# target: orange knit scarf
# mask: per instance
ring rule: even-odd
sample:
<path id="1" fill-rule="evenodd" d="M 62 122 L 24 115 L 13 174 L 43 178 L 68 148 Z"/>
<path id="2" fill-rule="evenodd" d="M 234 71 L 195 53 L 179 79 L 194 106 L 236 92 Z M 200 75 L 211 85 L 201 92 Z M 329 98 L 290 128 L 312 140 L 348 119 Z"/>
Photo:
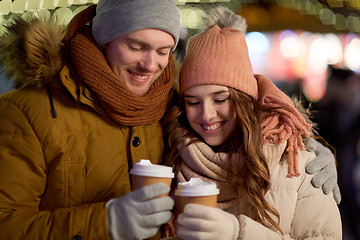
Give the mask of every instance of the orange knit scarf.
<path id="1" fill-rule="evenodd" d="M 169 63 L 161 75 L 154 83 L 145 96 L 139 97 L 130 92 L 125 85 L 121 83 L 117 76 L 113 72 L 108 64 L 106 59 L 102 52 L 98 49 L 88 27 L 83 25 L 91 19 L 94 12 L 94 8 L 89 8 L 74 18 L 68 28 L 67 39 L 70 46 L 69 54 L 77 75 L 97 96 L 102 106 L 112 119 L 122 125 L 134 126 L 150 124 L 159 120 L 162 118 L 168 106 L 170 99 L 170 91 L 173 85 L 174 77 L 174 63 L 171 53 L 169 57 Z"/>

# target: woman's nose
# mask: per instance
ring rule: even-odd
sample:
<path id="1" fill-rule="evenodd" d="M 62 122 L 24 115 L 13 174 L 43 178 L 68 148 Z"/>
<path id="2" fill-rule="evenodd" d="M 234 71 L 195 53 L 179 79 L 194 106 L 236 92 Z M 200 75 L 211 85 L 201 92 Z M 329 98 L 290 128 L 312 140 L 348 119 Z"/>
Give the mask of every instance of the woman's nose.
<path id="1" fill-rule="evenodd" d="M 211 122 L 211 121 L 217 114 L 216 108 L 210 103 L 206 103 L 202 104 L 201 116 L 203 121 L 206 122 Z"/>

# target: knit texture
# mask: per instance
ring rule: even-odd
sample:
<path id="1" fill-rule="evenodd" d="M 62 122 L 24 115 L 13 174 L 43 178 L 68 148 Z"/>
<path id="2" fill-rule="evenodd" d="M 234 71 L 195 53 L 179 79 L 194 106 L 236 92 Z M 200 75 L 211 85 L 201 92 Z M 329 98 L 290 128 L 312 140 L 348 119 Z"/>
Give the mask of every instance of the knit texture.
<path id="1" fill-rule="evenodd" d="M 218 207 L 225 210 L 231 207 L 243 197 L 243 195 L 236 195 L 227 181 L 227 173 L 226 171 L 229 158 L 228 154 L 223 152 L 214 152 L 205 142 L 197 142 L 189 144 L 190 140 L 190 139 L 177 146 L 180 151 L 181 149 L 181 155 L 182 161 L 180 165 L 180 170 L 175 177 L 178 182 L 190 181 L 190 178 L 196 177 L 208 182 L 215 182 L 220 191 L 218 198 Z M 270 168 L 270 173 L 275 168 L 281 158 L 285 147 L 281 145 L 269 145 L 265 144 L 263 148 L 266 160 Z M 237 154 L 235 157 L 238 161 L 242 161 Z"/>
<path id="2" fill-rule="evenodd" d="M 180 29 L 180 13 L 176 5 L 173 0 L 100 0 L 97 5 L 96 14 L 92 22 L 92 32 L 95 39 L 101 46 L 119 37 L 138 30 L 147 29 L 159 29 L 167 32 L 171 34 L 175 41 L 174 51 L 179 39 Z"/>
<path id="3" fill-rule="evenodd" d="M 90 29 L 85 27 L 80 30 L 86 20 L 91 19 L 94 12 L 90 8 L 77 15 L 72 21 L 68 29 L 67 38 L 70 42 L 70 56 L 77 75 L 97 96 L 102 106 L 111 118 L 120 124 L 130 126 L 136 126 L 150 124 L 161 119 L 164 114 L 170 100 L 170 91 L 172 87 L 174 78 L 174 63 L 171 53 L 169 57 L 169 63 L 161 75 L 154 83 L 146 95 L 141 97 L 134 94 L 128 90 L 126 86 L 119 81 L 118 77 L 114 74 L 101 51 L 97 47 L 94 40 L 91 35 Z"/>
<path id="4" fill-rule="evenodd" d="M 255 75 L 258 82 L 259 95 L 259 99 L 264 106 L 273 108 L 272 113 L 266 116 L 261 125 L 262 129 L 262 139 L 264 143 L 268 142 L 277 144 L 287 142 L 288 161 L 289 163 L 288 176 L 291 177 L 300 175 L 298 168 L 298 146 L 301 150 L 305 150 L 305 146 L 303 141 L 302 136 L 310 136 L 312 125 L 306 122 L 306 121 L 302 116 L 295 108 L 289 97 L 279 89 L 267 78 L 261 75 Z"/>
<path id="5" fill-rule="evenodd" d="M 199 85 L 212 84 L 227 86 L 237 89 L 257 99 L 257 82 L 253 75 L 253 72 L 248 53 L 248 49 L 245 41 L 245 37 L 243 32 L 230 28 L 221 28 L 216 25 L 208 30 L 198 34 L 191 38 L 187 46 L 186 56 L 180 72 L 180 94 L 182 95 L 186 89 Z"/>

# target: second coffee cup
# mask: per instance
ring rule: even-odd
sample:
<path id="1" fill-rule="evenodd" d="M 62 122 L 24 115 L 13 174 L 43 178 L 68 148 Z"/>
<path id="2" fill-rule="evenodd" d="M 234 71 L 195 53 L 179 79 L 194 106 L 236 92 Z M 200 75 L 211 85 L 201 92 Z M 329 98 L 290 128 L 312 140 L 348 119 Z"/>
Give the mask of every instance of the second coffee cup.
<path id="1" fill-rule="evenodd" d="M 190 181 L 178 183 L 177 188 L 175 191 L 175 195 L 177 196 L 177 206 L 179 211 L 182 212 L 186 204 L 191 203 L 199 204 L 211 207 L 217 207 L 217 195 L 219 194 L 219 190 L 214 182 L 205 182 L 198 178 L 191 178 Z"/>
<path id="2" fill-rule="evenodd" d="M 158 183 L 162 183 L 161 182 L 166 184 L 170 187 L 171 186 L 171 182 L 174 177 L 174 174 L 171 167 L 166 166 L 162 165 L 153 164 L 149 161 L 151 160 L 142 159 L 137 163 L 135 163 L 133 168 L 130 171 L 132 183 L 132 190 L 135 190 L 144 186 Z"/>

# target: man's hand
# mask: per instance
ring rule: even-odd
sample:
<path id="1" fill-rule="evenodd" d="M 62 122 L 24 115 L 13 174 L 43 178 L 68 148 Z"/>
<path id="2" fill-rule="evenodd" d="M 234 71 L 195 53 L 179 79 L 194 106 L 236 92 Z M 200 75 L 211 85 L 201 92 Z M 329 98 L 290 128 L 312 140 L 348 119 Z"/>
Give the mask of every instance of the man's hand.
<path id="1" fill-rule="evenodd" d="M 149 185 L 136 190 L 118 199 L 113 199 L 106 203 L 107 211 L 108 226 L 111 239 L 115 240 L 124 239 L 142 239 L 151 237 L 155 235 L 159 229 L 159 227 L 169 221 L 172 215 L 171 210 L 175 204 L 173 200 L 170 196 L 157 198 L 162 195 L 169 192 L 171 190 L 166 184 L 160 183 L 159 184 Z"/>
<path id="2" fill-rule="evenodd" d="M 312 180 L 312 183 L 314 187 L 318 188 L 322 187 L 323 192 L 326 194 L 333 192 L 333 196 L 337 204 L 339 204 L 341 200 L 341 196 L 337 182 L 338 177 L 337 172 L 335 158 L 330 149 L 324 146 L 319 142 L 312 138 L 310 138 L 307 143 L 307 147 L 309 151 L 314 151 L 316 155 L 316 159 L 315 159 L 308 163 L 305 167 L 307 173 L 312 174 L 316 173 Z"/>

